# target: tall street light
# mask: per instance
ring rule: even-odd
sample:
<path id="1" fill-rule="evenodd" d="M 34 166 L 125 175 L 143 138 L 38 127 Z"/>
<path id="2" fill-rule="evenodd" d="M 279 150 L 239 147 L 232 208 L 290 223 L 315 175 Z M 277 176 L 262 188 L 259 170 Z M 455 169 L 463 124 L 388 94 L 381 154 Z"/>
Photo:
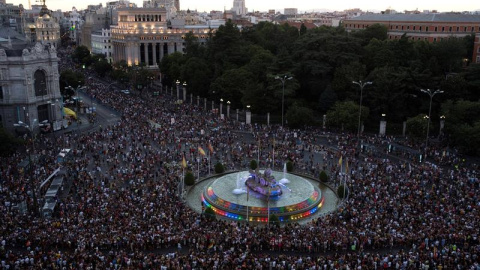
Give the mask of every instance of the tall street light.
<path id="1" fill-rule="evenodd" d="M 373 83 L 369 81 L 365 82 L 361 81 L 352 81 L 353 84 L 359 85 L 361 91 L 360 96 L 359 116 L 358 119 L 358 126 L 357 137 L 358 143 L 360 143 L 361 119 L 362 106 L 363 94 L 363 89 L 366 85 L 370 85 Z"/>
<path id="2" fill-rule="evenodd" d="M 442 94 L 444 91 L 438 89 L 432 92 L 432 90 L 428 89 L 420 89 L 420 91 L 429 95 L 430 96 L 429 111 L 427 123 L 426 141 L 425 144 L 425 159 L 423 160 L 426 160 L 427 154 L 427 150 L 429 134 L 429 128 L 431 116 L 431 112 L 433 97 L 437 94 Z"/>
<path id="3" fill-rule="evenodd" d="M 289 80 L 293 79 L 293 77 L 285 75 L 281 76 L 276 76 L 275 78 L 276 80 L 280 80 L 282 83 L 282 106 L 281 125 L 283 128 L 284 120 L 284 101 L 285 83 L 288 79 Z"/>

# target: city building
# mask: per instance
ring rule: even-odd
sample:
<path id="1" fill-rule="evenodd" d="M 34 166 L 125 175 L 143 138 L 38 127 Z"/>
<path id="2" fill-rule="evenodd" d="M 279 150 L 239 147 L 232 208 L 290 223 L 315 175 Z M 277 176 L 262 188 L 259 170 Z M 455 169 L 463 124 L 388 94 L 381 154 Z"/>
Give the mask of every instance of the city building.
<path id="1" fill-rule="evenodd" d="M 81 44 L 81 34 L 80 36 L 81 30 L 79 29 L 83 26 L 84 21 L 81 15 L 74 6 L 71 12 L 69 12 L 68 16 L 66 16 L 64 23 L 64 28 L 68 31 L 70 39 L 78 44 Z"/>
<path id="2" fill-rule="evenodd" d="M 247 9 L 245 5 L 245 0 L 234 0 L 233 2 L 233 6 L 232 11 L 237 15 L 243 17 L 247 14 Z"/>
<path id="3" fill-rule="evenodd" d="M 91 50 L 92 54 L 99 54 L 104 55 L 106 59 L 109 63 L 113 63 L 113 47 L 111 41 L 111 30 L 109 29 L 102 29 L 99 31 L 93 32 L 91 35 Z"/>
<path id="4" fill-rule="evenodd" d="M 178 26 L 178 28 L 169 27 L 167 23 L 167 10 L 162 7 L 160 8 L 126 8 L 118 9 L 118 25 L 111 25 L 111 38 L 113 46 L 113 62 L 126 61 L 128 65 L 144 65 L 148 68 L 154 70 L 158 70 L 158 64 L 164 56 L 176 52 L 184 52 L 185 45 L 184 40 L 186 34 L 192 32 L 198 39 L 200 43 L 205 43 L 212 29 L 205 25 L 190 25 Z"/>
<path id="5" fill-rule="evenodd" d="M 284 11 L 284 15 L 297 15 L 298 13 L 298 9 L 296 8 L 285 8 Z"/>
<path id="6" fill-rule="evenodd" d="M 388 39 L 399 39 L 402 35 L 406 34 L 409 39 L 416 40 L 423 40 L 433 42 L 452 37 L 457 37 L 461 38 L 473 34 L 477 36 L 475 44 L 474 53 L 471 60 L 478 63 L 478 56 L 480 48 L 480 42 L 478 39 L 480 32 L 480 15 L 444 13 L 430 13 L 428 14 L 367 14 L 345 20 L 344 25 L 347 31 L 353 31 L 366 28 L 371 25 L 376 24 L 382 24 L 386 26 L 388 30 Z"/>
<path id="7" fill-rule="evenodd" d="M 102 29 L 109 29 L 110 25 L 112 22 L 112 14 L 113 10 L 110 10 L 102 8 L 94 12 L 90 12 L 85 14 L 85 20 L 79 32 L 80 40 L 80 45 L 85 46 L 91 51 L 93 51 L 93 34 L 102 33 Z"/>
<path id="8" fill-rule="evenodd" d="M 62 101 L 59 86 L 58 60 L 55 47 L 51 45 L 47 45 L 37 42 L 33 47 L 29 47 L 26 43 L 10 45 L 0 45 L 0 125 L 12 133 L 20 131 L 14 125 L 20 121 L 30 126 L 34 132 L 38 132 L 39 123 L 46 121 L 53 124 L 56 130 L 61 127 L 62 119 Z"/>

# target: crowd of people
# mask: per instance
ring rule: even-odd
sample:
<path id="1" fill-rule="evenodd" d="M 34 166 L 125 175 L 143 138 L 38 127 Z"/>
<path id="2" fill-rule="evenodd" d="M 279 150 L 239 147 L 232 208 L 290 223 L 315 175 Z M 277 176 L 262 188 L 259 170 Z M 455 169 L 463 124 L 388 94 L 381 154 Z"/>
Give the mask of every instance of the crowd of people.
<path id="1" fill-rule="evenodd" d="M 479 270 L 480 186 L 477 166 L 453 166 L 432 161 L 420 163 L 399 158 L 357 152 L 356 136 L 345 134 L 332 134 L 313 128 L 294 130 L 277 126 L 247 125 L 233 121 L 220 119 L 219 115 L 189 103 L 179 104 L 167 94 L 147 100 L 135 95 L 121 93 L 108 87 L 109 83 L 87 76 L 85 93 L 110 107 L 121 115 L 121 120 L 114 124 L 100 127 L 84 133 L 66 133 L 56 137 L 42 135 L 36 139 L 34 151 L 38 161 L 31 163 L 31 169 L 18 167 L 29 155 L 22 152 L 1 160 L 0 187 L 0 269 L 468 269 Z M 188 207 L 180 191 L 179 180 L 183 156 L 193 172 L 199 167 L 200 178 L 213 173 L 212 163 L 221 162 L 227 170 L 247 169 L 251 159 L 260 160 L 260 167 L 281 169 L 285 161 L 292 160 L 297 171 L 318 177 L 321 171 L 327 171 L 331 179 L 340 174 L 348 174 L 349 196 L 336 211 L 303 224 L 289 223 L 279 227 L 241 223 L 220 219 L 212 220 Z M 62 165 L 67 168 L 68 189 L 65 196 L 57 198 L 57 206 L 53 218 L 43 219 L 34 207 L 33 191 L 41 204 L 42 194 L 38 187 L 59 166 L 56 161 L 59 145 L 73 149 L 71 158 Z M 363 136 L 364 140 L 380 146 L 388 143 L 385 138 Z M 340 156 L 350 161 L 350 171 L 342 170 L 338 164 Z M 199 154 L 198 146 L 208 149 L 210 144 L 213 151 L 208 158 Z M 22 214 L 15 206 L 27 201 L 29 211 Z M 431 152 L 442 157 L 442 150 L 432 148 Z"/>

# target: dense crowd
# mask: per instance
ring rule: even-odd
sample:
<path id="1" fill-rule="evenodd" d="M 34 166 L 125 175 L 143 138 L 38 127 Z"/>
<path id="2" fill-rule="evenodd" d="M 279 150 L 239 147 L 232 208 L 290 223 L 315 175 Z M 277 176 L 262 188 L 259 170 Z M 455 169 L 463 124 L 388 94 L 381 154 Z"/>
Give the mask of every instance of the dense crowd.
<path id="1" fill-rule="evenodd" d="M 85 92 L 121 114 L 121 121 L 83 133 L 63 134 L 57 137 L 41 136 L 36 140 L 35 154 L 38 160 L 33 167 L 32 176 L 18 165 L 29 156 L 22 152 L 1 160 L 0 189 L 0 268 L 5 269 L 474 269 L 480 269 L 480 244 L 479 240 L 480 214 L 478 167 L 474 166 L 439 166 L 438 157 L 444 157 L 441 149 L 431 149 L 433 162 L 418 163 L 385 155 L 359 154 L 356 150 L 356 136 L 329 134 L 313 128 L 294 130 L 273 126 L 248 125 L 220 119 L 216 114 L 190 104 L 177 104 L 167 95 L 147 101 L 135 95 L 123 94 L 108 87 L 109 83 L 88 77 Z M 282 168 L 285 160 L 293 160 L 296 170 L 317 177 L 323 169 L 333 178 L 343 173 L 348 173 L 349 196 L 334 213 L 312 220 L 305 224 L 291 223 L 278 227 L 239 223 L 226 220 L 211 220 L 189 208 L 179 193 L 180 160 L 185 157 L 191 170 L 196 171 L 200 157 L 200 177 L 213 173 L 210 159 L 198 154 L 198 145 L 207 151 L 209 143 L 214 150 L 211 159 L 223 163 L 227 170 L 246 169 L 251 159 L 259 159 L 262 167 Z M 55 159 L 60 144 L 74 150 L 71 159 L 64 164 L 69 182 L 68 195 L 60 197 L 53 218 L 47 219 L 32 215 L 32 211 L 22 214 L 12 207 L 26 200 L 31 211 L 33 203 L 31 186 L 38 187 L 58 166 Z M 365 136 L 364 140 L 374 145 L 387 145 L 389 139 Z M 340 156 L 349 160 L 351 171 L 341 171 L 337 162 Z M 454 154 L 448 159 L 455 162 Z"/>

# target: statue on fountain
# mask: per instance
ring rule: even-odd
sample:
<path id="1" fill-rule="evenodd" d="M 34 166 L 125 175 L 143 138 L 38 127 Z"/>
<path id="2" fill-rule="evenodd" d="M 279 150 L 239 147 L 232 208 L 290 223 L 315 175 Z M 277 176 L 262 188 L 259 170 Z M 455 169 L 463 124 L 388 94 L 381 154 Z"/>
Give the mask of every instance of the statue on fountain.
<path id="1" fill-rule="evenodd" d="M 269 197 L 277 197 L 282 195 L 282 189 L 278 182 L 273 177 L 271 169 L 266 169 L 262 175 L 258 168 L 254 171 L 250 170 L 249 172 L 250 174 L 245 182 L 247 188 L 262 195 Z"/>

